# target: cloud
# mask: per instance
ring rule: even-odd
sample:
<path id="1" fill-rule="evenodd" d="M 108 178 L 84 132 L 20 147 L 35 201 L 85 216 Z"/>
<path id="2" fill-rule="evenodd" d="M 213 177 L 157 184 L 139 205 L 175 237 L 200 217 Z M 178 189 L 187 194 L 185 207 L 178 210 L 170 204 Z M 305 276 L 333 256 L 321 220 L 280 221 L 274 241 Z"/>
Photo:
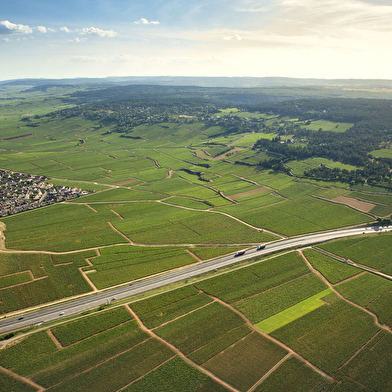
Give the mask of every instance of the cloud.
<path id="1" fill-rule="evenodd" d="M 117 33 L 112 30 L 102 30 L 98 28 L 92 27 L 88 27 L 90 28 L 83 28 L 80 34 L 83 35 L 94 35 L 102 37 L 113 37 L 117 35 Z"/>
<path id="2" fill-rule="evenodd" d="M 60 31 L 68 33 L 71 31 L 66 27 L 64 26 L 60 28 Z"/>
<path id="3" fill-rule="evenodd" d="M 296 32 L 301 31 L 306 34 L 329 30 L 328 35 L 333 35 L 337 36 L 341 34 L 340 29 L 352 29 L 374 31 L 392 31 L 391 19 L 392 17 L 392 6 L 388 5 L 378 5 L 356 0 L 325 0 L 321 2 L 318 0 L 278 0 L 281 6 L 281 23 L 287 26 L 287 31 L 295 29 Z"/>
<path id="4" fill-rule="evenodd" d="M 75 42 L 78 43 L 83 41 L 78 37 L 77 37 L 74 39 L 69 40 L 69 42 Z"/>
<path id="5" fill-rule="evenodd" d="M 227 40 L 231 40 L 240 41 L 241 39 L 241 37 L 237 34 L 232 35 L 234 36 L 227 36 L 222 39 Z"/>
<path id="6" fill-rule="evenodd" d="M 5 38 L 4 37 L 3 42 L 8 42 L 11 40 L 9 38 Z"/>
<path id="7" fill-rule="evenodd" d="M 147 25 L 150 24 L 157 25 L 161 23 L 158 21 L 149 21 L 145 18 L 141 18 L 140 20 L 133 22 L 136 24 L 143 24 Z"/>
<path id="8" fill-rule="evenodd" d="M 0 34 L 29 34 L 33 32 L 32 28 L 27 25 L 17 24 L 12 23 L 7 20 L 5 21 L 0 21 Z"/>
<path id="9" fill-rule="evenodd" d="M 47 33 L 48 31 L 48 29 L 46 27 L 42 26 L 36 26 L 34 30 L 40 33 Z"/>

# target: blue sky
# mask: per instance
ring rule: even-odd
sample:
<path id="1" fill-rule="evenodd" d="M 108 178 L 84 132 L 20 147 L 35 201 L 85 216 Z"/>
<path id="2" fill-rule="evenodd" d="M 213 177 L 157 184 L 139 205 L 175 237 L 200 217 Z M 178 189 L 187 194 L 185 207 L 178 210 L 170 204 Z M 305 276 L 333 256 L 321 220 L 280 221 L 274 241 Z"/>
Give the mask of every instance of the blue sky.
<path id="1" fill-rule="evenodd" d="M 49 0 L 2 0 L 0 11 L 0 80 L 30 77 L 57 78 L 69 77 L 148 76 L 170 75 L 175 76 L 274 76 L 324 78 L 377 78 L 392 79 L 392 0 L 146 0 L 142 1 L 126 0 L 64 0 L 60 2 Z"/>

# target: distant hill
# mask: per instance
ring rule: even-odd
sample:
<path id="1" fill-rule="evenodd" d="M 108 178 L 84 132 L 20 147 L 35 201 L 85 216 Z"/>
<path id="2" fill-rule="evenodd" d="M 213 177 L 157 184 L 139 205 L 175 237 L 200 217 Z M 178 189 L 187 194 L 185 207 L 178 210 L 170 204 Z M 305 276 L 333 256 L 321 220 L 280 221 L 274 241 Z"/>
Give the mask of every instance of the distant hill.
<path id="1" fill-rule="evenodd" d="M 242 88 L 257 87 L 292 87 L 311 86 L 339 88 L 374 89 L 392 89 L 392 80 L 370 79 L 317 79 L 274 77 L 199 77 L 165 76 L 126 76 L 122 77 L 90 78 L 50 79 L 40 78 L 42 79 L 20 79 L 0 81 L 0 86 L 19 86 L 68 85 L 91 85 L 109 86 L 134 84 L 153 85 L 216 87 Z"/>

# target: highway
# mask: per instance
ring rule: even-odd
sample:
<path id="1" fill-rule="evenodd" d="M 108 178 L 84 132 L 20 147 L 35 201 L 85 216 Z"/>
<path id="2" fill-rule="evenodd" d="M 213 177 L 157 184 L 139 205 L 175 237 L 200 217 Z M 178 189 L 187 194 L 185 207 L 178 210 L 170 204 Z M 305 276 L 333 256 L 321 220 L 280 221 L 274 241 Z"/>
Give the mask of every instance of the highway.
<path id="1" fill-rule="evenodd" d="M 392 231 L 392 225 L 388 226 L 367 227 L 346 229 L 306 235 L 287 239 L 280 240 L 267 244 L 265 248 L 261 250 L 254 248 L 247 249 L 245 254 L 236 257 L 232 254 L 221 257 L 208 261 L 189 266 L 176 271 L 169 272 L 165 274 L 126 285 L 95 294 L 88 295 L 75 300 L 44 308 L 18 317 L 6 318 L 0 321 L 0 334 L 29 326 L 62 319 L 62 318 L 72 316 L 115 300 L 119 300 L 173 283 L 181 281 L 209 272 L 258 256 L 266 255 L 275 252 L 297 247 L 304 247 L 334 239 L 364 234 L 375 234 L 386 231 Z"/>

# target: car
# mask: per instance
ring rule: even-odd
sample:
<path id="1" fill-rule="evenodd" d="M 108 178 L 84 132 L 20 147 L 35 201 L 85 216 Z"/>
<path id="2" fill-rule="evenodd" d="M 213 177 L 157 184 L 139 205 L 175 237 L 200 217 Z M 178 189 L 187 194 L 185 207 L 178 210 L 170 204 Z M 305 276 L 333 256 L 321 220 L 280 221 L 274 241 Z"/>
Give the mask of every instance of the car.
<path id="1" fill-rule="evenodd" d="M 240 250 L 242 251 L 237 251 L 234 256 L 235 257 L 245 254 L 246 250 Z"/>
<path id="2" fill-rule="evenodd" d="M 117 300 L 116 299 L 116 297 L 114 297 L 110 300 L 113 301 Z"/>
<path id="3" fill-rule="evenodd" d="M 65 315 L 64 314 L 64 312 L 60 312 L 59 316 Z"/>
<path id="4" fill-rule="evenodd" d="M 260 250 L 265 249 L 266 245 L 259 245 L 257 248 L 257 250 Z"/>
<path id="5" fill-rule="evenodd" d="M 17 319 L 19 320 L 23 320 L 25 318 L 22 316 Z"/>

